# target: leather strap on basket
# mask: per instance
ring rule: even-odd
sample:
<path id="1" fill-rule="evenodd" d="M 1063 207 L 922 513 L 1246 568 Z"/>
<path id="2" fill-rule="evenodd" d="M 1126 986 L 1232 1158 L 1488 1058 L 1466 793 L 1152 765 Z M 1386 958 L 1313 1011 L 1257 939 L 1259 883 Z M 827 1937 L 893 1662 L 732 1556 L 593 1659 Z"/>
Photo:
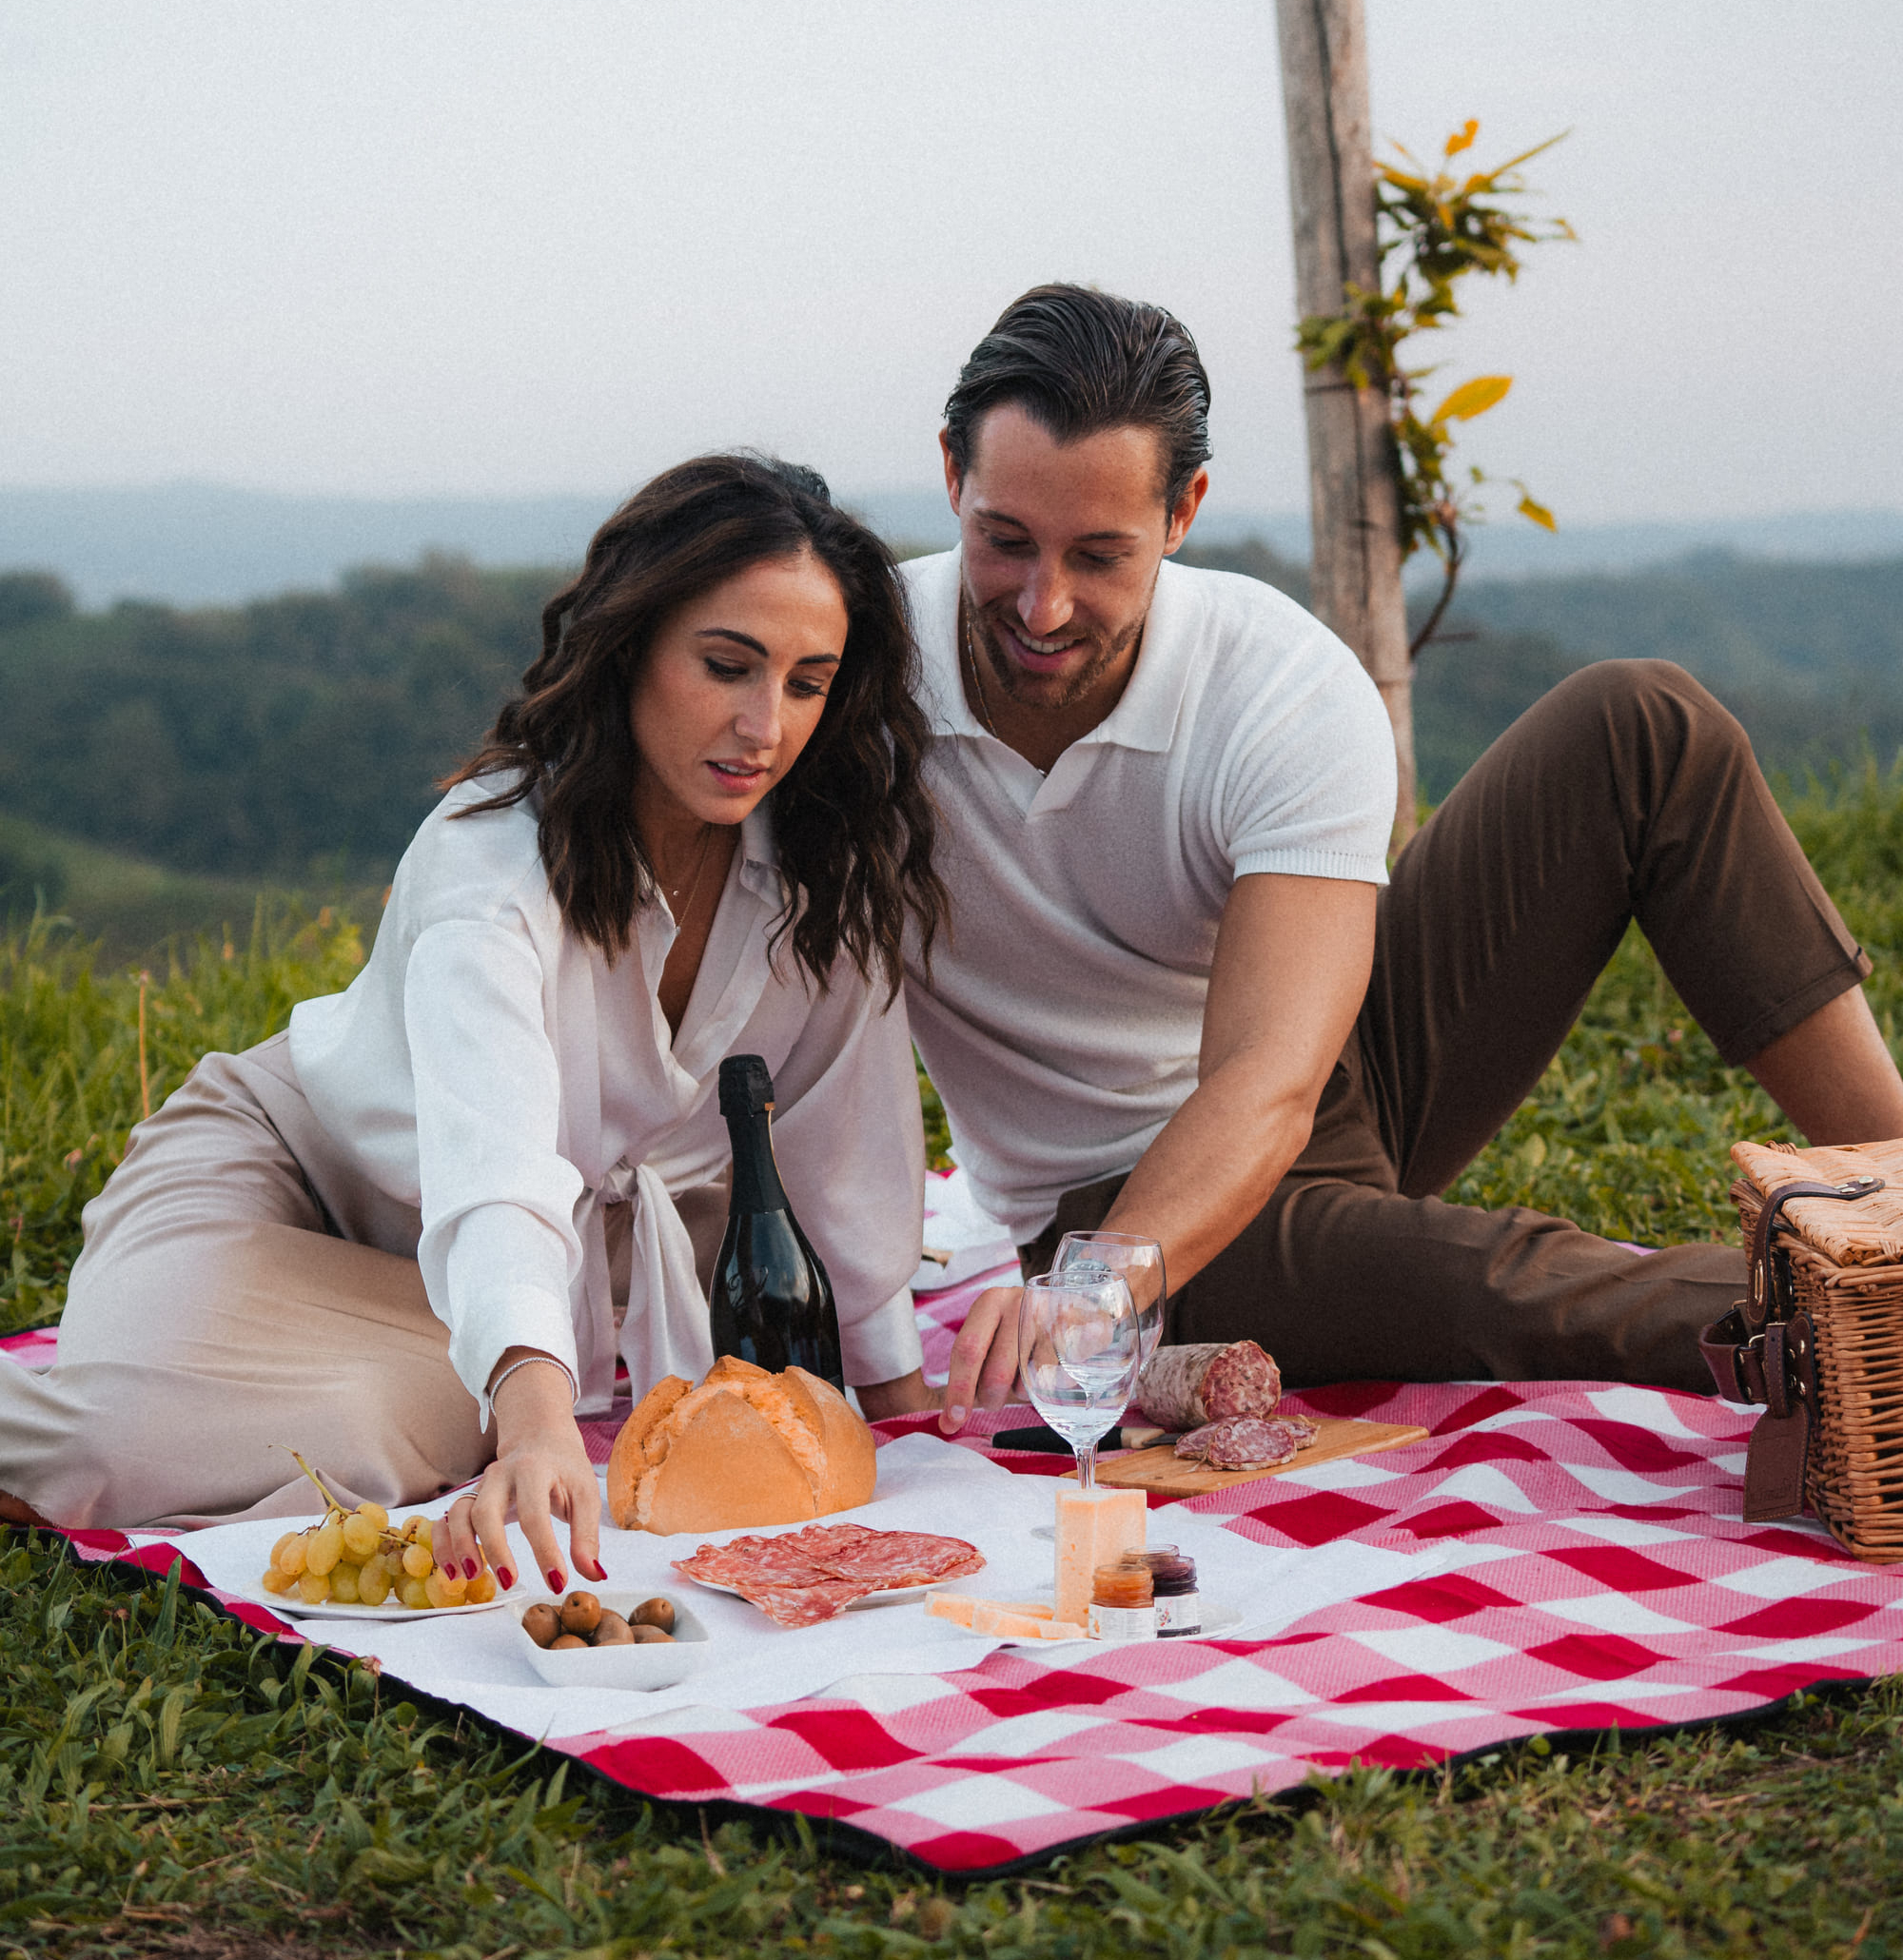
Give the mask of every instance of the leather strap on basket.
<path id="1" fill-rule="evenodd" d="M 1790 1289 L 1788 1258 L 1775 1243 L 1785 1203 L 1799 1197 L 1822 1197 L 1854 1203 L 1885 1187 L 1882 1177 L 1864 1175 L 1838 1183 L 1793 1180 L 1764 1197 L 1749 1247 L 1748 1296 L 1702 1332 L 1699 1344 L 1719 1394 L 1729 1400 L 1763 1405 L 1765 1412 L 1753 1430 L 1747 1452 L 1743 1517 L 1748 1523 L 1796 1516 L 1803 1509 L 1809 1446 L 1816 1400 L 1814 1327 L 1809 1316 L 1795 1309 Z"/>

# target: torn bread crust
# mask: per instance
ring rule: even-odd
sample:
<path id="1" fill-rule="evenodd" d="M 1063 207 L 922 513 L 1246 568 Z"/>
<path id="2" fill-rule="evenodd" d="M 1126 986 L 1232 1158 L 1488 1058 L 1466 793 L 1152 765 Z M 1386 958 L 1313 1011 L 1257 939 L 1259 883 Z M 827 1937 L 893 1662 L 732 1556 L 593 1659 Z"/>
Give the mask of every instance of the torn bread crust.
<path id="1" fill-rule="evenodd" d="M 811 1486 L 816 1507 L 827 1474 L 818 1412 L 803 1389 L 792 1394 L 775 1377 L 756 1369 L 743 1375 L 735 1369 L 721 1376 L 717 1369 L 705 1382 L 679 1397 L 662 1420 L 650 1428 L 642 1441 L 643 1471 L 636 1498 L 636 1521 L 644 1528 L 648 1527 L 660 1474 L 674 1445 L 704 1406 L 718 1396 L 735 1396 L 755 1409 L 768 1422 L 787 1447 Z"/>

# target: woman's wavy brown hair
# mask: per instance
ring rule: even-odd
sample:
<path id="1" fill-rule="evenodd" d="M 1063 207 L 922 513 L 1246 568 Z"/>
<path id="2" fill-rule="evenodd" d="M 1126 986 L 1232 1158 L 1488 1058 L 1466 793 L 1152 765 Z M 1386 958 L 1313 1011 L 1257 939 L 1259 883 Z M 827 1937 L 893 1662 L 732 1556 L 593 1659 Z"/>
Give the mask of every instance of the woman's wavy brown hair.
<path id="1" fill-rule="evenodd" d="M 658 897 L 655 870 L 635 820 L 635 786 L 642 762 L 631 730 L 631 690 L 659 629 L 678 608 L 755 563 L 811 553 L 836 579 L 849 617 L 846 641 L 815 732 L 769 801 L 787 902 L 772 938 L 775 951 L 790 932 L 793 954 L 821 990 L 842 951 L 868 982 L 876 971 L 895 995 L 908 913 L 927 957 L 949 900 L 932 866 L 935 815 L 920 774 L 929 730 L 916 699 L 919 670 L 904 586 L 889 551 L 870 530 L 834 506 L 822 477 L 799 466 L 742 453 L 703 456 L 662 473 L 626 501 L 594 536 L 579 575 L 542 610 L 542 649 L 479 751 L 442 785 L 508 774 L 514 782 L 460 816 L 538 799 L 540 852 L 567 925 L 614 959 L 628 947 L 638 908 Z"/>

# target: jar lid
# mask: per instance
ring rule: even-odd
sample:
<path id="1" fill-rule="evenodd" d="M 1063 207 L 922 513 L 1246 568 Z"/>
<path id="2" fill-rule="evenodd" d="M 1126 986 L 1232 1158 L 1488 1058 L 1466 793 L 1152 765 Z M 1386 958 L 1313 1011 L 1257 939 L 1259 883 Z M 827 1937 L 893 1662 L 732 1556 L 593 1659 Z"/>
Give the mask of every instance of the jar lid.
<path id="1" fill-rule="evenodd" d="M 1174 1546 L 1160 1546 L 1151 1549 L 1144 1555 L 1152 1576 L 1153 1583 L 1157 1591 L 1173 1594 L 1194 1591 L 1196 1584 L 1195 1559 L 1182 1554 Z"/>

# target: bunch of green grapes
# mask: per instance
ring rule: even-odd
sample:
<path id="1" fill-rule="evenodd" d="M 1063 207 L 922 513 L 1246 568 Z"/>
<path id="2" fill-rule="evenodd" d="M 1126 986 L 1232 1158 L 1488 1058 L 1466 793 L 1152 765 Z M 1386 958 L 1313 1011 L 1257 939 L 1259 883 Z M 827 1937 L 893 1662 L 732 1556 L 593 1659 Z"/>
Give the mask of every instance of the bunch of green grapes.
<path id="1" fill-rule="evenodd" d="M 366 1500 L 348 1513 L 333 1503 L 321 1522 L 278 1539 L 262 1582 L 265 1592 L 282 1597 L 295 1591 L 305 1605 L 337 1604 L 381 1606 L 393 1597 L 404 1608 L 423 1610 L 489 1602 L 498 1595 L 497 1578 L 484 1558 L 475 1579 L 435 1564 L 432 1521 L 415 1515 L 394 1529 L 383 1506 Z"/>

